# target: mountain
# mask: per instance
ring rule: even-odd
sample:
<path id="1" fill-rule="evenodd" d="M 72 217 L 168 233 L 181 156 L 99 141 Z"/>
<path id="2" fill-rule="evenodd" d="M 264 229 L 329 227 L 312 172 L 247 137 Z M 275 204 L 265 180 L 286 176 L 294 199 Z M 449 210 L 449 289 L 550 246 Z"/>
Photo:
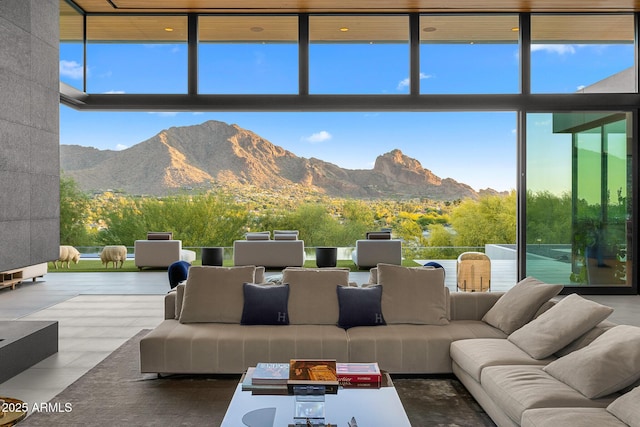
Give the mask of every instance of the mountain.
<path id="1" fill-rule="evenodd" d="M 255 133 L 237 126 L 217 121 L 208 121 L 199 125 L 168 128 L 149 139 L 122 151 L 102 150 L 74 145 L 61 145 L 61 167 L 65 174 L 74 178 L 82 189 L 90 191 L 121 190 L 129 194 L 164 195 L 177 191 L 207 189 L 213 186 L 238 185 L 251 185 L 261 188 L 278 188 L 297 185 L 333 196 L 364 198 L 390 198 L 413 197 L 447 200 L 478 197 L 478 193 L 469 186 L 449 178 L 441 179 L 425 168 L 416 160 L 405 155 L 397 149 L 379 156 L 372 170 L 351 170 L 314 158 L 304 158 L 273 144 Z"/>

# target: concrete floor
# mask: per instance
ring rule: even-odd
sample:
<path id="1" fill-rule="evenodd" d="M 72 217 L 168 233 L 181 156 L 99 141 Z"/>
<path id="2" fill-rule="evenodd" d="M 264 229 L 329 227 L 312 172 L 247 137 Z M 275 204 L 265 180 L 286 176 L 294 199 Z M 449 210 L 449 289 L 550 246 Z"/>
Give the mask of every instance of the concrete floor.
<path id="1" fill-rule="evenodd" d="M 154 328 L 163 320 L 163 298 L 169 287 L 166 271 L 144 271 L 140 272 L 80 273 L 49 273 L 43 279 L 18 285 L 15 290 L 8 289 L 0 290 L 0 320 L 57 320 L 59 324 L 59 352 L 20 374 L 0 384 L 0 396 L 11 396 L 32 404 L 46 402 L 88 371 L 140 330 Z M 630 296 L 589 296 L 589 298 L 616 309 L 609 319 L 615 322 L 640 326 L 640 295 Z M 351 280 L 360 284 L 368 281 L 368 272 L 352 273 Z M 454 291 L 450 283 L 451 278 L 447 276 L 447 286 Z"/>

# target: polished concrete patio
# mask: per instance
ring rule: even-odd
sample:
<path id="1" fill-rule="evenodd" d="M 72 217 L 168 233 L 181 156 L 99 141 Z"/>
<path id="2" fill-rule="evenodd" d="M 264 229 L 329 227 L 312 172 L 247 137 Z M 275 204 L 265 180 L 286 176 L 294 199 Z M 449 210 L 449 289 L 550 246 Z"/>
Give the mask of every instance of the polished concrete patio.
<path id="1" fill-rule="evenodd" d="M 55 320 L 59 322 L 59 352 L 20 374 L 0 384 L 0 396 L 9 396 L 21 399 L 31 404 L 46 402 L 80 377 L 140 330 L 156 327 L 163 320 L 163 298 L 169 287 L 166 271 L 144 271 L 139 272 L 77 273 L 51 273 L 35 282 L 29 281 L 17 286 L 15 290 L 5 289 L 0 291 L 0 320 Z M 611 317 L 612 321 L 640 326 L 640 296 L 594 296 L 589 298 L 616 308 Z M 515 270 L 511 261 L 492 264 L 492 291 L 505 290 L 515 283 Z M 442 262 L 447 272 L 446 285 L 455 293 L 455 260 L 453 264 Z M 368 282 L 368 272 L 351 272 L 351 280 L 360 284 Z"/>

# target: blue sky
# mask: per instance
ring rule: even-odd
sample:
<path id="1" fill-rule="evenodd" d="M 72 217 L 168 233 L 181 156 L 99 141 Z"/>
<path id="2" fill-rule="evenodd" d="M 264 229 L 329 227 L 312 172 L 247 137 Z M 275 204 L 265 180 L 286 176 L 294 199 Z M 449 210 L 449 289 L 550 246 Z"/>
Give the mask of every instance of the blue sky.
<path id="1" fill-rule="evenodd" d="M 212 119 L 237 124 L 302 157 L 315 157 L 351 169 L 370 169 L 378 155 L 398 148 L 442 178 L 451 178 L 470 185 L 477 190 L 489 187 L 502 191 L 516 188 L 516 112 L 476 113 L 357 112 L 349 113 L 221 113 L 79 112 L 61 105 L 59 142 L 115 150 L 131 147 L 170 127 L 192 125 Z M 186 45 L 168 44 L 144 45 L 128 44 L 124 45 L 94 44 L 87 47 L 87 92 L 92 93 L 186 93 Z M 310 93 L 408 94 L 408 46 L 395 44 L 378 45 L 310 45 Z M 295 46 L 286 44 L 242 45 L 213 44 L 201 46 L 200 54 L 200 93 L 295 93 L 297 89 L 297 52 Z M 421 53 L 421 85 L 423 93 L 516 93 L 518 89 L 518 45 L 461 45 L 423 45 Z M 559 45 L 532 46 L 532 90 L 541 93 L 570 93 L 633 65 L 633 45 Z M 82 89 L 82 47 L 76 44 L 61 44 L 60 63 L 61 81 Z"/>

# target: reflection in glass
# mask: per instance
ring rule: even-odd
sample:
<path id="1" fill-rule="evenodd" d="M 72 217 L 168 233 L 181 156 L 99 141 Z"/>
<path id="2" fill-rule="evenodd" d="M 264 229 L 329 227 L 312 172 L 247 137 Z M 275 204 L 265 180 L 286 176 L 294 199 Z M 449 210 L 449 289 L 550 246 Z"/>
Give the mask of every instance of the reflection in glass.
<path id="1" fill-rule="evenodd" d="M 87 17 L 87 93 L 187 93 L 187 17 L 183 16 L 92 15 Z"/>
<path id="2" fill-rule="evenodd" d="M 631 152 L 628 141 L 630 119 L 626 113 L 554 113 L 550 114 L 528 114 L 527 119 L 527 204 L 526 211 L 527 255 L 526 272 L 544 281 L 580 286 L 631 286 L 630 226 L 631 222 Z"/>
<path id="3" fill-rule="evenodd" d="M 519 92 L 518 29 L 519 22 L 518 15 L 501 14 L 503 15 L 423 15 L 420 19 L 420 63 L 421 93 L 456 94 L 500 93 L 515 93 Z"/>
<path id="4" fill-rule="evenodd" d="M 573 15 L 533 14 L 531 20 L 531 92 L 536 93 L 619 93 L 636 91 L 634 59 L 634 18 L 632 14 L 595 14 Z"/>
<path id="5" fill-rule="evenodd" d="M 201 16 L 199 22 L 199 92 L 207 94 L 292 94 L 298 92 L 298 20 L 296 16 Z"/>
<path id="6" fill-rule="evenodd" d="M 409 92 L 409 16 L 394 16 L 374 15 L 364 16 L 343 15 L 339 16 L 309 16 L 309 92 L 317 94 L 403 94 Z"/>
<path id="7" fill-rule="evenodd" d="M 84 59 L 83 55 L 84 45 L 84 22 L 83 17 L 77 10 L 73 8 L 65 1 L 60 0 L 60 52 L 59 77 L 61 81 L 79 90 L 84 91 Z"/>

